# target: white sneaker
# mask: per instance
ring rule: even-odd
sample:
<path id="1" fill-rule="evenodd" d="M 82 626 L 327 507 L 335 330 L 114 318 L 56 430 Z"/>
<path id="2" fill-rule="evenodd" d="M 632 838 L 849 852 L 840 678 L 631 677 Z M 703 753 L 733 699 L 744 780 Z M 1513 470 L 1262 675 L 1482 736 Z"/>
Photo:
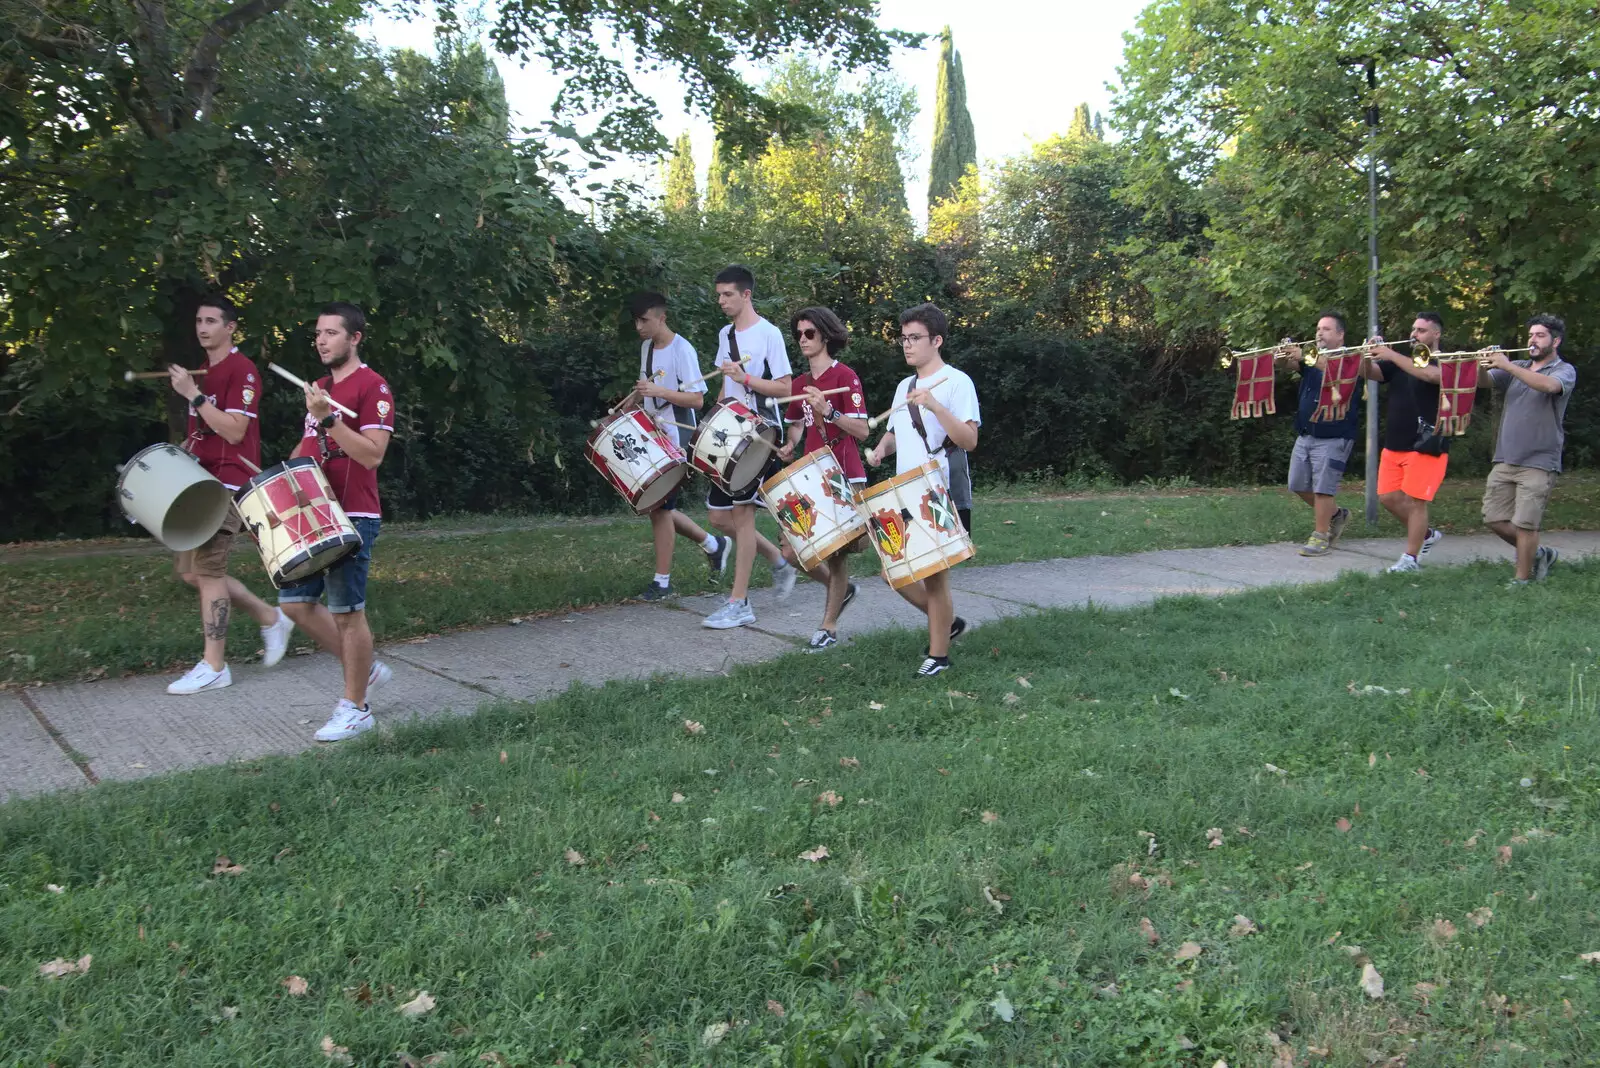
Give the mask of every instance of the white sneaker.
<path id="1" fill-rule="evenodd" d="M 1421 568 L 1419 562 L 1409 554 L 1404 553 L 1395 564 L 1386 569 L 1387 573 L 1404 573 L 1419 572 Z"/>
<path id="2" fill-rule="evenodd" d="M 747 600 L 740 602 L 728 602 L 703 621 L 703 626 L 712 629 L 730 629 L 755 623 L 757 618 Z"/>
<path id="3" fill-rule="evenodd" d="M 226 663 L 220 671 L 213 670 L 203 659 L 184 676 L 167 686 L 167 693 L 175 695 L 189 695 L 206 690 L 225 688 L 231 685 L 231 671 Z"/>
<path id="4" fill-rule="evenodd" d="M 388 665 L 381 661 L 374 660 L 370 671 L 367 685 L 369 690 L 392 680 L 392 671 Z"/>
<path id="5" fill-rule="evenodd" d="M 1425 537 L 1420 547 L 1418 556 L 1426 555 L 1444 536 L 1442 532 L 1435 528 L 1430 528 Z"/>
<path id="6" fill-rule="evenodd" d="M 294 622 L 279 608 L 278 618 L 273 624 L 260 628 L 264 647 L 262 665 L 269 668 L 280 662 L 285 655 L 289 638 L 294 628 Z"/>
<path id="7" fill-rule="evenodd" d="M 787 598 L 792 592 L 796 583 L 799 569 L 794 565 L 785 563 L 784 566 L 773 568 L 773 587 L 777 600 L 781 601 Z"/>
<path id="8" fill-rule="evenodd" d="M 328 722 L 313 735 L 316 740 L 326 742 L 338 741 L 353 737 L 376 726 L 369 707 L 358 707 L 346 699 L 341 699 Z"/>

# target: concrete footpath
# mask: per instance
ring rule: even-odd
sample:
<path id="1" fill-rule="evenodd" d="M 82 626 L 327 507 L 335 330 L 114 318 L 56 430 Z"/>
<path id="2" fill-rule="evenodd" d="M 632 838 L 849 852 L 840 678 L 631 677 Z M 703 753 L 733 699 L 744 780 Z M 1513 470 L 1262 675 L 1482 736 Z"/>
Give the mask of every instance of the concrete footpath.
<path id="1" fill-rule="evenodd" d="M 289 658 L 270 672 L 250 663 L 234 663 L 232 687 L 191 697 L 167 696 L 168 675 L 0 691 L 0 800 L 114 780 L 135 779 L 202 765 L 312 749 L 312 733 L 328 716 L 341 690 L 337 664 L 325 654 Z M 721 604 L 722 595 L 685 598 L 662 605 L 632 604 L 382 646 L 377 654 L 394 668 L 394 680 L 374 693 L 371 705 L 386 726 L 418 716 L 470 713 L 488 700 L 536 700 L 561 692 L 575 682 L 591 684 L 663 674 L 714 674 L 739 664 L 766 660 L 804 646 L 821 615 L 822 590 L 803 580 L 787 601 L 777 603 L 768 589 L 751 591 L 758 624 L 731 631 L 708 631 L 698 622 Z M 1344 571 L 1380 572 L 1397 558 L 1403 546 L 1394 539 L 1351 540 L 1325 558 L 1300 558 L 1293 544 L 1172 550 L 957 569 L 952 578 L 959 612 L 974 625 L 1049 608 L 1139 605 L 1173 595 L 1219 596 L 1275 584 L 1292 585 L 1328 581 Z M 852 637 L 888 626 L 923 627 L 922 618 L 880 581 L 867 579 L 845 619 L 845 644 L 827 656 L 840 656 Z M 1510 565 L 1510 552 L 1497 538 L 1482 536 L 1448 537 L 1428 556 L 1429 568 L 1490 558 Z M 1567 562 L 1600 555 L 1600 532 L 1566 532 L 1545 537 Z"/>

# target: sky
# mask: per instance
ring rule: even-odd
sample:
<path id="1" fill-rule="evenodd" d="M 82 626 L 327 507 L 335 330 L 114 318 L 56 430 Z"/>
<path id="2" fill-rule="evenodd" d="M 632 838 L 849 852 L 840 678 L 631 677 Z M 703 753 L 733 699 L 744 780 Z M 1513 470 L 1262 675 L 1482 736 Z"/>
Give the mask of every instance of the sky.
<path id="1" fill-rule="evenodd" d="M 1104 0 L 1075 4 L 1049 0 L 881 0 L 879 22 L 885 27 L 935 34 L 948 23 L 962 58 L 980 158 L 985 165 L 1027 151 L 1030 145 L 1067 130 L 1075 105 L 1086 101 L 1092 111 L 1108 112 L 1126 33 L 1134 29 L 1138 15 L 1150 0 Z M 919 219 L 925 214 L 927 166 L 932 135 L 938 42 L 919 50 L 901 50 L 892 62 L 895 73 L 916 91 L 922 111 L 911 136 L 914 158 L 906 168 L 908 200 Z M 655 99 L 663 114 L 658 126 L 670 141 L 686 128 L 690 132 L 701 186 L 714 134 L 708 118 L 684 112 L 678 80 L 659 73 L 636 75 L 635 82 Z M 546 119 L 561 82 L 537 66 L 519 67 L 514 59 L 497 58 L 515 121 L 530 125 Z M 432 22 L 383 19 L 373 22 L 368 35 L 382 47 L 406 47 L 433 52 Z M 659 188 L 660 164 L 645 161 L 607 171 Z M 760 71 L 752 68 L 747 76 L 759 81 Z"/>

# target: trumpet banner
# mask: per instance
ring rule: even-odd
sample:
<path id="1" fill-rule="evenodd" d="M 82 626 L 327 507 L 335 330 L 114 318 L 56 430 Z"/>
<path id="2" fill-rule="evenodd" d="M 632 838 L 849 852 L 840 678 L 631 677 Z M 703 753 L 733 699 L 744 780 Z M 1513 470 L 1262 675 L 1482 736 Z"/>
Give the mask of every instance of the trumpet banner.
<path id="1" fill-rule="evenodd" d="M 1230 412 L 1230 419 L 1257 417 L 1267 414 L 1275 414 L 1274 354 L 1268 353 L 1239 357 L 1236 361 L 1238 372 L 1235 395 Z"/>
<path id="2" fill-rule="evenodd" d="M 1326 364 L 1317 410 L 1312 419 L 1318 421 L 1340 421 L 1347 415 L 1353 396 L 1355 384 L 1359 375 L 1361 356 L 1358 352 L 1346 355 L 1330 356 L 1326 358 Z"/>
<path id="3" fill-rule="evenodd" d="M 1479 386 L 1480 366 L 1475 354 L 1466 358 L 1441 360 L 1438 364 L 1441 376 L 1436 426 L 1438 434 L 1456 436 L 1464 434 L 1469 426 L 1476 395 Z"/>

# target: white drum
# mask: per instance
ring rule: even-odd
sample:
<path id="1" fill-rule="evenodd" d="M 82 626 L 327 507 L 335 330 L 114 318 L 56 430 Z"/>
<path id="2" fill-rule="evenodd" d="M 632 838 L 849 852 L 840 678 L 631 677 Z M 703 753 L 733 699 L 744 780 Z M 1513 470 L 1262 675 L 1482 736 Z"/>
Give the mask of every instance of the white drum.
<path id="1" fill-rule="evenodd" d="M 690 454 L 693 467 L 705 474 L 725 492 L 737 494 L 745 490 L 761 475 L 780 440 L 781 429 L 736 400 L 724 399 L 714 406 L 697 427 L 690 441 Z"/>
<path id="2" fill-rule="evenodd" d="M 232 495 L 220 481 L 205 470 L 193 456 L 172 444 L 157 444 L 139 451 L 121 469 L 116 488 L 118 503 L 129 519 L 145 528 L 166 547 L 178 553 L 194 549 L 206 543 L 224 525 Z"/>
<path id="3" fill-rule="evenodd" d="M 932 459 L 917 468 L 861 491 L 856 500 L 865 516 L 888 583 L 897 590 L 973 557 L 976 550 L 962 523 L 948 489 L 940 463 Z"/>
<path id="4" fill-rule="evenodd" d="M 237 495 L 236 504 L 244 526 L 256 543 L 271 582 L 278 589 L 307 580 L 335 565 L 362 545 L 360 536 L 333 493 L 324 473 L 312 457 L 297 457 L 258 473 Z"/>
<path id="5" fill-rule="evenodd" d="M 602 420 L 588 438 L 585 453 L 589 461 L 618 491 L 638 515 L 646 514 L 664 501 L 688 475 L 685 454 L 670 434 L 639 409 L 629 409 Z"/>
<path id="6" fill-rule="evenodd" d="M 762 484 L 762 496 L 767 508 L 786 537 L 802 569 L 809 570 L 861 538 L 867 531 L 867 522 L 855 503 L 855 492 L 831 448 L 824 447 L 803 456 Z"/>

